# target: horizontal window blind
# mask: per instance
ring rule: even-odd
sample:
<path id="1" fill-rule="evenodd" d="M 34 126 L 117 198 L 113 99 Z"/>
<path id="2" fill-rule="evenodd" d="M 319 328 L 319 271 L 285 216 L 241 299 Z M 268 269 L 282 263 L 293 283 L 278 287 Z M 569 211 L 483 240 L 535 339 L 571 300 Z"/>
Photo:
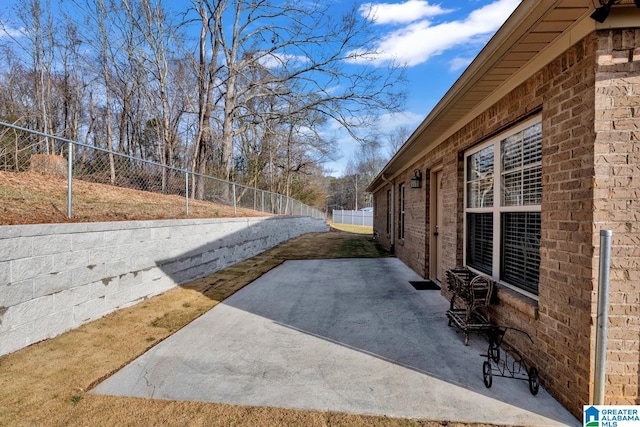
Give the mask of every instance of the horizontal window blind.
<path id="1" fill-rule="evenodd" d="M 492 273 L 493 243 L 493 213 L 467 213 L 467 256 L 466 260 L 468 265 L 473 267 L 489 275 L 493 274 Z"/>
<path id="2" fill-rule="evenodd" d="M 540 257 L 539 253 L 540 243 L 540 232 L 541 218 L 539 212 L 510 212 L 502 214 L 501 251 L 501 279 L 511 284 L 519 286 L 528 291 L 537 294 L 538 290 Z"/>
<path id="3" fill-rule="evenodd" d="M 541 179 L 541 168 L 542 152 L 541 148 L 542 138 L 541 125 L 539 123 L 506 138 L 501 141 L 501 163 L 502 177 L 501 206 L 516 206 L 539 205 L 541 201 L 542 190 Z"/>

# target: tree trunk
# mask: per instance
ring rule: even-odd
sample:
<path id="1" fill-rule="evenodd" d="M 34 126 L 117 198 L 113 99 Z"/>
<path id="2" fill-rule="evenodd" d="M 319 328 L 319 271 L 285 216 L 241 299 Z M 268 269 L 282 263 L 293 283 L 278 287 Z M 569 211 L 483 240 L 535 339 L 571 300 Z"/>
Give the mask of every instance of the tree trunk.
<path id="1" fill-rule="evenodd" d="M 98 5 L 100 12 L 99 22 L 101 39 L 101 51 L 102 68 L 105 96 L 105 100 L 106 142 L 108 152 L 108 156 L 110 179 L 112 186 L 116 181 L 115 164 L 113 152 L 113 146 L 112 139 L 113 135 L 112 128 L 111 105 L 111 100 L 110 87 L 111 85 L 109 69 L 109 36 L 106 29 L 107 11 L 107 7 L 103 0 L 99 0 Z"/>

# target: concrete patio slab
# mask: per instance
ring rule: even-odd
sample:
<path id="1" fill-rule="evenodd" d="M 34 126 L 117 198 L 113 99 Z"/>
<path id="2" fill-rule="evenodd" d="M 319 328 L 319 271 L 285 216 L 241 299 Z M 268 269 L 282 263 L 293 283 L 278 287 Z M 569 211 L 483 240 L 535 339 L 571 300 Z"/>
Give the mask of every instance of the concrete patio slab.
<path id="1" fill-rule="evenodd" d="M 396 258 L 288 261 L 269 272 L 152 349 L 95 388 L 93 393 L 177 400 L 192 400 L 247 405 L 322 410 L 436 420 L 524 425 L 582 425 L 542 388 L 537 396 L 531 396 L 526 382 L 494 377 L 492 389 L 483 385 L 482 365 L 487 344 L 482 337 L 472 336 L 468 347 L 464 347 L 462 335 L 447 326 L 446 311 L 448 304 L 438 291 L 416 291 L 408 282 L 421 279 Z"/>

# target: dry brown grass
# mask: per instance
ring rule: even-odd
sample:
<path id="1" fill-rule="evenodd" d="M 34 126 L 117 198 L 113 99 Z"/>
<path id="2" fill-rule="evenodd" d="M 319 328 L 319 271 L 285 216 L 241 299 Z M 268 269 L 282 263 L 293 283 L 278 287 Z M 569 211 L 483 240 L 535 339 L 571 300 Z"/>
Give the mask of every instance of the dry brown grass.
<path id="1" fill-rule="evenodd" d="M 158 219 L 186 219 L 185 199 L 179 196 L 165 195 L 76 180 L 73 181 L 73 201 L 72 208 L 73 218 L 67 218 L 67 180 L 63 177 L 33 172 L 24 172 L 20 173 L 0 171 L 0 225 L 78 222 L 89 222 Z M 235 214 L 233 207 L 195 200 L 189 200 L 189 218 L 201 218 L 265 216 L 266 214 L 239 207 Z"/>
<path id="2" fill-rule="evenodd" d="M 429 426 L 458 424 L 345 414 L 328 411 L 310 411 L 263 407 L 251 407 L 209 403 L 172 401 L 95 395 L 87 392 L 95 385 L 229 296 L 287 259 L 355 257 L 377 257 L 387 255 L 370 236 L 334 231 L 328 233 L 310 234 L 297 238 L 243 262 L 117 312 L 52 339 L 44 341 L 0 358 L 0 425 L 9 426 L 263 426 Z M 60 212 L 60 182 L 32 174 L 9 174 L 0 172 L 0 198 L 3 202 L 3 223 L 54 222 L 66 220 Z M 75 185 L 87 198 L 95 198 L 110 208 L 109 189 L 85 183 Z M 38 205 L 31 201 L 37 185 L 37 191 L 48 191 L 55 209 L 43 206 L 25 221 L 19 216 Z M 164 201 L 167 196 L 143 194 L 133 191 L 131 199 L 163 209 L 174 203 Z M 132 207 L 119 206 L 117 219 L 126 219 L 129 214 L 139 219 Z M 105 218 L 106 213 L 83 211 L 81 207 L 78 214 L 88 221 L 92 218 Z M 119 200 L 123 190 L 117 189 Z M 174 218 L 180 214 L 166 214 Z"/>

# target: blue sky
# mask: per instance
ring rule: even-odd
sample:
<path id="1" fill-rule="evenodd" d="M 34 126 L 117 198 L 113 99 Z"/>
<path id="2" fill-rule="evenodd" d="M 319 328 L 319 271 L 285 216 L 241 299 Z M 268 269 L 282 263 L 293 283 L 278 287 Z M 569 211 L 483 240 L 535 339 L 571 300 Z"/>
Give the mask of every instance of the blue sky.
<path id="1" fill-rule="evenodd" d="M 412 131 L 416 128 L 520 3 L 520 0 L 409 0 L 403 1 L 370 2 L 362 5 L 361 11 L 373 10 L 374 23 L 382 42 L 378 48 L 384 54 L 378 61 L 393 58 L 407 65 L 407 90 L 408 96 L 404 112 L 400 115 L 383 117 L 380 121 L 381 130 L 389 132 L 399 125 L 407 127 Z M 356 156 L 358 144 L 345 133 L 337 133 L 343 157 L 326 165 L 333 175 L 340 176 L 348 159 Z"/>
<path id="2" fill-rule="evenodd" d="M 380 42 L 377 49 L 381 56 L 367 59 L 370 66 L 383 66 L 391 59 L 406 65 L 407 86 L 406 91 L 408 95 L 404 111 L 394 115 L 385 115 L 377 121 L 381 132 L 390 133 L 399 126 L 403 126 L 411 132 L 417 127 L 518 5 L 521 0 L 420 0 L 380 1 L 322 0 L 332 1 L 337 13 L 359 4 L 359 11 L 373 20 L 375 30 Z M 335 154 L 339 159 L 325 165 L 327 172 L 335 176 L 341 176 L 349 159 L 356 158 L 359 144 L 344 131 L 336 127 L 327 130 L 326 136 L 336 138 L 340 152 Z M 164 0 L 165 4 L 173 10 L 181 10 L 190 5 L 189 0 Z M 5 13 L 0 12 L 0 18 L 8 18 L 6 12 L 19 4 L 19 0 L 0 0 L 6 6 Z M 62 0 L 49 0 L 52 7 L 70 2 Z M 44 5 L 47 0 L 41 0 Z"/>

